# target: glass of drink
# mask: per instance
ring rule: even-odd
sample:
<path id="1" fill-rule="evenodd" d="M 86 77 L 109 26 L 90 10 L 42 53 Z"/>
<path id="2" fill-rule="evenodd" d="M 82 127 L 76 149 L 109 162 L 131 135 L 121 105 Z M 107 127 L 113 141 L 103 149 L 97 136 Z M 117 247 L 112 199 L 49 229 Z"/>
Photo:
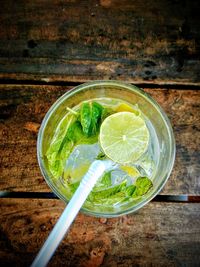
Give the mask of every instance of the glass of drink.
<path id="1" fill-rule="evenodd" d="M 56 101 L 47 113 L 42 123 L 39 133 L 37 147 L 39 165 L 46 181 L 56 195 L 67 203 L 75 192 L 92 162 L 98 159 L 103 160 L 109 159 L 116 163 L 116 168 L 106 170 L 95 186 L 82 207 L 82 212 L 90 215 L 104 217 L 113 217 L 134 212 L 146 204 L 161 191 L 170 174 L 175 160 L 175 142 L 171 125 L 166 115 L 160 106 L 145 92 L 135 86 L 125 83 L 114 81 L 96 81 L 83 84 L 66 93 Z"/>

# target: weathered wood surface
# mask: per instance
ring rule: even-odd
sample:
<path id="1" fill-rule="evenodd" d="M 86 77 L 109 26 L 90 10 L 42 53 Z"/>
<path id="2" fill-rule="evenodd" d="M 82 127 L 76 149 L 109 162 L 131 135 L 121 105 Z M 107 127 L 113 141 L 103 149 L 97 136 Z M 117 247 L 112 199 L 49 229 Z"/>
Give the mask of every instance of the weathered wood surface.
<path id="1" fill-rule="evenodd" d="M 49 1 L 45 0 L 25 1 L 2 0 L 0 11 L 0 78 L 54 81 L 84 81 L 94 79 L 117 79 L 135 82 L 144 82 L 161 84 L 200 84 L 200 23 L 199 18 L 200 8 L 199 1 L 182 0 L 172 1 L 167 0 L 161 1 L 154 1 L 138 0 L 134 1 L 122 0 L 79 1 L 73 0 L 64 1 L 60 0 Z"/>
<path id="2" fill-rule="evenodd" d="M 196 267 L 200 265 L 200 231 L 199 227 L 200 213 L 200 208 L 199 204 L 182 204 L 150 203 L 135 214 L 113 219 L 94 218 L 80 214 L 71 228 L 69 232 L 58 249 L 49 266 L 75 266 L 90 267 L 105 266 L 110 267 L 123 266 L 175 266 Z M 0 201 L 1 212 L 0 221 L 1 232 L 0 239 L 0 258 L 1 266 L 29 266 L 34 257 L 37 253 L 64 208 L 64 204 L 58 200 L 1 200 Z"/>
<path id="3" fill-rule="evenodd" d="M 4 85 L 0 85 L 1 101 L 0 109 L 1 113 L 0 139 L 1 169 L 0 190 L 17 191 L 48 191 L 50 190 L 46 184 L 40 172 L 37 161 L 36 154 L 36 148 L 37 130 L 46 112 L 54 101 L 71 87 L 63 86 Z M 151 94 L 161 105 L 170 117 L 175 133 L 177 148 L 176 162 L 171 176 L 162 193 L 167 194 L 192 194 L 196 195 L 200 194 L 200 183 L 199 179 L 200 167 L 200 133 L 200 120 L 199 116 L 200 112 L 200 91 L 195 90 L 151 89 L 145 89 L 145 91 Z"/>

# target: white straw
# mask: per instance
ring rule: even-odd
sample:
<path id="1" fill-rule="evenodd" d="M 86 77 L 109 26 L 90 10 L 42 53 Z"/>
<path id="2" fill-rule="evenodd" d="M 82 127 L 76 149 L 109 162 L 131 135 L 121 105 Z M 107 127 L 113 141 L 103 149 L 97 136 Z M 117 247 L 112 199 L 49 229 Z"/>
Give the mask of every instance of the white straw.
<path id="1" fill-rule="evenodd" d="M 109 160 L 104 161 L 96 160 L 91 165 L 87 173 L 82 180 L 79 186 L 59 219 L 53 229 L 31 266 L 32 267 L 42 267 L 46 266 L 53 255 L 60 242 L 61 242 L 70 226 L 78 213 L 95 184 L 105 171 L 113 165 L 113 162 Z"/>

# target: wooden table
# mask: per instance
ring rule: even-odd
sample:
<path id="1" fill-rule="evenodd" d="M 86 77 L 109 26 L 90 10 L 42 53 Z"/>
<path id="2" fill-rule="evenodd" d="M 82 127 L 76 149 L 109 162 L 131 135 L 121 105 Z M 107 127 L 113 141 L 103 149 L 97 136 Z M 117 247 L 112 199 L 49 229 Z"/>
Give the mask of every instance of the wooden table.
<path id="1" fill-rule="evenodd" d="M 200 40 L 199 1 L 183 1 L 105 0 L 97 1 L 53 0 L 17 1 L 8 0 L 1 1 L 0 18 L 0 64 L 1 120 L 0 137 L 1 141 L 0 218 L 0 266 L 29 266 L 64 208 L 64 204 L 51 193 L 40 172 L 36 157 L 36 142 L 38 128 L 46 112 L 56 99 L 74 86 L 86 81 L 100 79 L 110 79 L 126 81 L 137 85 L 154 97 L 167 113 L 173 125 L 177 146 L 176 162 L 169 180 L 160 194 L 150 203 L 136 213 L 113 219 L 94 218 L 80 214 L 51 261 L 49 266 L 177 266 L 200 266 L 200 111 Z"/>

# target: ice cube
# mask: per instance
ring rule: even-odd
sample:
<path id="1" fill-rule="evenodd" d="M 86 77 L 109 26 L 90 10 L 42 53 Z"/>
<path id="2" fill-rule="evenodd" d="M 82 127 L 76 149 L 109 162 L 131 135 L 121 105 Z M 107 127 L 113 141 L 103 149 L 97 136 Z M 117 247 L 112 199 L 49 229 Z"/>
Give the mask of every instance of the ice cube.
<path id="1" fill-rule="evenodd" d="M 126 172 L 120 169 L 115 169 L 117 170 L 113 170 L 111 173 L 111 181 L 113 186 L 119 184 L 120 184 L 125 180 L 127 181 L 127 185 L 129 185 L 133 183 L 133 179 L 129 176 L 128 176 Z"/>
<path id="2" fill-rule="evenodd" d="M 153 161 L 151 156 L 147 154 L 142 160 L 137 162 L 137 167 L 142 176 L 146 176 L 151 177 L 152 174 L 154 169 L 154 161 Z"/>
<path id="3" fill-rule="evenodd" d="M 95 159 L 100 152 L 100 147 L 98 143 L 94 144 L 83 144 L 76 146 L 70 155 L 66 162 L 64 172 L 64 177 L 62 177 L 70 183 L 74 183 L 80 181 L 84 175 L 85 175 L 88 170 L 88 169 L 91 164 Z"/>

